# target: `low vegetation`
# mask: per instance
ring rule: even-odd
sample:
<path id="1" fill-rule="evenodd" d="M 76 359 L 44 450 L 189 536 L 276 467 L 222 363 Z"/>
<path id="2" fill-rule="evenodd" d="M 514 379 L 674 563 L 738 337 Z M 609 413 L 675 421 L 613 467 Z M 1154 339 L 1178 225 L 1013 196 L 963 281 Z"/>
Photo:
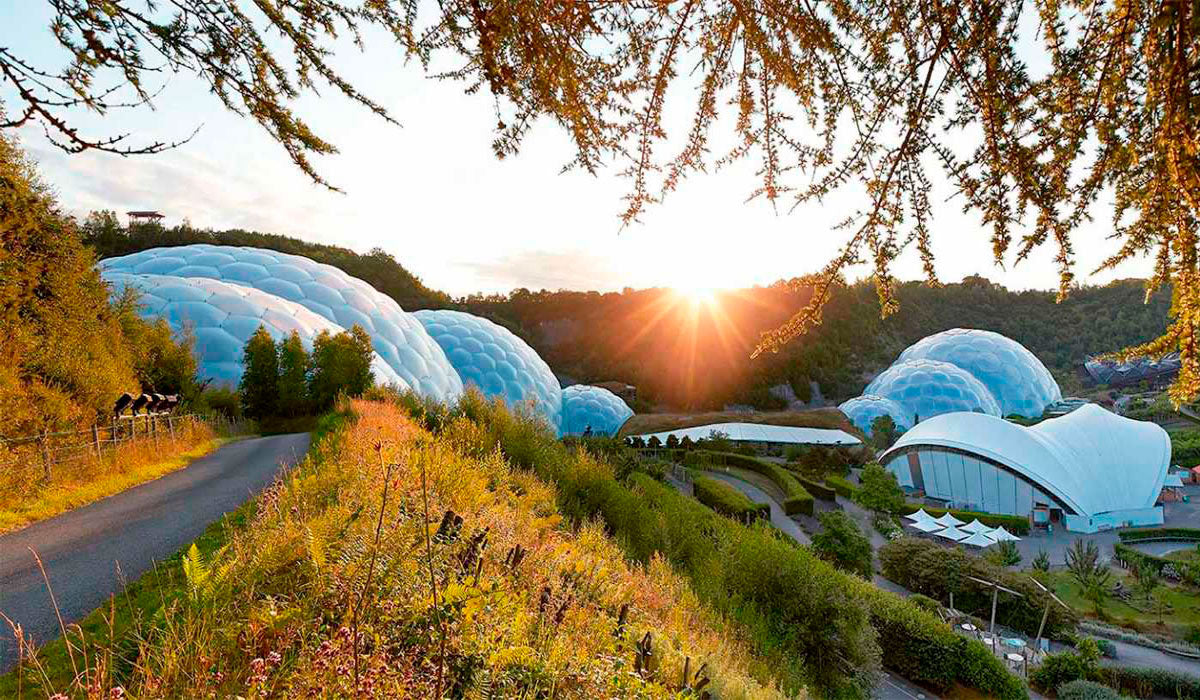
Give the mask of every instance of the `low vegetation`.
<path id="1" fill-rule="evenodd" d="M 232 438 L 227 435 L 218 435 L 206 422 L 180 421 L 172 434 L 164 433 L 156 438 L 144 438 L 122 443 L 97 455 L 89 447 L 81 450 L 68 460 L 53 464 L 52 479 L 43 479 L 41 459 L 27 450 L 16 452 L 0 448 L 0 534 L 95 501 L 182 468 L 195 459 L 215 449 Z"/>
<path id="2" fill-rule="evenodd" d="M 1161 669 L 1119 665 L 1099 665 L 1100 651 L 1094 639 L 1085 639 L 1073 650 L 1050 655 L 1041 666 L 1030 673 L 1030 684 L 1044 692 L 1056 693 L 1058 698 L 1112 700 L 1125 696 L 1140 698 L 1162 697 L 1183 700 L 1200 700 L 1200 677 Z"/>
<path id="3" fill-rule="evenodd" d="M 789 515 L 798 514 L 812 516 L 814 512 L 814 498 L 800 483 L 797 477 L 781 466 L 755 457 L 733 453 L 697 450 L 686 453 L 685 462 L 690 467 L 733 466 L 754 471 L 766 477 L 781 491 L 783 496 L 781 503 L 785 513 Z"/>
<path id="4" fill-rule="evenodd" d="M 736 488 L 727 483 L 711 477 L 698 476 L 693 479 L 693 493 L 698 501 L 718 512 L 748 523 L 758 518 L 769 518 L 770 508 L 768 504 L 756 503 Z"/>
<path id="5" fill-rule="evenodd" d="M 771 668 L 753 655 L 748 634 L 728 626 L 698 599 L 661 554 L 631 566 L 596 523 L 566 530 L 555 503 L 555 490 L 531 472 L 514 468 L 492 448 L 487 428 L 464 417 L 453 418 L 437 438 L 414 425 L 393 405 L 359 401 L 352 404 L 353 417 L 318 441 L 310 456 L 242 510 L 214 539 L 192 549 L 125 598 L 99 611 L 103 617 L 133 607 L 110 638 L 104 627 L 43 660 L 28 660 L 0 689 L 19 689 L 30 697 L 97 689 L 105 696 L 378 696 L 419 698 L 474 695 L 594 697 L 611 696 L 671 697 L 708 691 L 721 697 L 780 698 L 771 685 Z"/>
<path id="6" fill-rule="evenodd" d="M 811 538 L 813 550 L 823 559 L 830 562 L 839 569 L 862 577 L 867 580 L 871 579 L 874 556 L 870 541 L 862 532 L 856 523 L 841 510 L 825 511 L 819 514 L 821 530 Z"/>

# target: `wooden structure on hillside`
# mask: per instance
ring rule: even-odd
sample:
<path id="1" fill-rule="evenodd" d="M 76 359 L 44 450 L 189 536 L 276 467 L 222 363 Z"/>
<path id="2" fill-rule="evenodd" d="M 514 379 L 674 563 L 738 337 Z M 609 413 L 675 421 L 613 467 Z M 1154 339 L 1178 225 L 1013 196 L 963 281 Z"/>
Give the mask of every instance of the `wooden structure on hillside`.
<path id="1" fill-rule="evenodd" d="M 138 211 L 127 211 L 130 227 L 137 225 L 155 223 L 159 223 L 166 216 L 158 211 L 150 210 L 140 210 Z"/>

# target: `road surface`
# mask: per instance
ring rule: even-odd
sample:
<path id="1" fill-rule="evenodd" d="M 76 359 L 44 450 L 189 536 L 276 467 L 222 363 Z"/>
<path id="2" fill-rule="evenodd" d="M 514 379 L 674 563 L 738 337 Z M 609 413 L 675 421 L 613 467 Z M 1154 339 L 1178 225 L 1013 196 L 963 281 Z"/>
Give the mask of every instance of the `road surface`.
<path id="1" fill-rule="evenodd" d="M 211 523 L 233 510 L 271 482 L 281 465 L 295 463 L 307 450 L 310 438 L 306 433 L 249 439 L 229 444 L 175 472 L 91 504 L 0 537 L 0 611 L 23 626 L 25 633 L 40 645 L 61 635 L 46 586 L 29 548 L 36 550 L 42 560 L 65 623 L 77 622 L 122 588 L 116 567 L 128 582 L 136 579 L 156 562 L 167 558 L 201 535 Z M 16 647 L 8 624 L 0 624 L 0 672 L 8 672 L 17 660 Z"/>

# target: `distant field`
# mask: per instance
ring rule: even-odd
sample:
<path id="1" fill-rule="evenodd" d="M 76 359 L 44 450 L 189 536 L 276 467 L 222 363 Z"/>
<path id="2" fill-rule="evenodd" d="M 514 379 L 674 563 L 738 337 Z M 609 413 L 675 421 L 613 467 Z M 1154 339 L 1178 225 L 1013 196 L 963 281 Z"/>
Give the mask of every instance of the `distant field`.
<path id="1" fill-rule="evenodd" d="M 658 413 L 633 415 L 622 427 L 619 432 L 620 436 L 644 434 L 717 423 L 731 423 L 735 422 L 800 427 L 839 429 L 860 437 L 859 433 L 839 410 L 830 408 L 800 411 L 758 412 L 752 413 L 730 412 L 714 412 L 689 414 L 681 413 Z"/>

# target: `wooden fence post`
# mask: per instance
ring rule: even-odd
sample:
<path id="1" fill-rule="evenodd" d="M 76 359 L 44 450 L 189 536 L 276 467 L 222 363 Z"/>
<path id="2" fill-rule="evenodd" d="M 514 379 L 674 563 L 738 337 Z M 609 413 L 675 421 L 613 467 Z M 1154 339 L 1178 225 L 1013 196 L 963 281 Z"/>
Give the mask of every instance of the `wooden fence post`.
<path id="1" fill-rule="evenodd" d="M 173 428 L 172 416 L 169 413 L 166 418 L 167 418 L 168 429 L 171 440 L 175 440 L 175 434 Z"/>
<path id="2" fill-rule="evenodd" d="M 93 424 L 91 428 L 94 448 L 97 459 L 99 459 L 101 455 L 99 432 L 97 425 Z"/>
<path id="3" fill-rule="evenodd" d="M 43 433 L 39 440 L 42 453 L 43 463 L 43 477 L 46 482 L 50 482 L 51 470 L 51 460 L 48 442 L 49 433 L 48 429 L 44 428 Z"/>

